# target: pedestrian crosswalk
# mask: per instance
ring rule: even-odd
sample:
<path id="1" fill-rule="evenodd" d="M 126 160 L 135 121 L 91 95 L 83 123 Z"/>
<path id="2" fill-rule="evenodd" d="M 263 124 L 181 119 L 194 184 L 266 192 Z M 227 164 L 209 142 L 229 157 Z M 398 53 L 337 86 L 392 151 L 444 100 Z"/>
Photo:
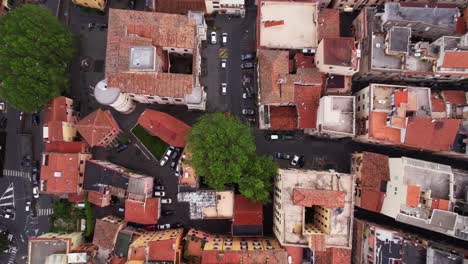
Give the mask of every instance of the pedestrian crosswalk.
<path id="1" fill-rule="evenodd" d="M 10 254 L 8 260 L 8 264 L 12 264 L 16 262 L 15 259 L 16 259 L 16 255 L 18 250 L 16 247 L 11 247 L 13 248 L 10 248 L 9 252 Z"/>
<path id="2" fill-rule="evenodd" d="M 12 182 L 5 191 L 0 198 L 0 207 L 14 207 L 14 186 Z"/>
<path id="3" fill-rule="evenodd" d="M 6 176 L 13 177 L 17 177 L 26 179 L 30 181 L 31 180 L 31 176 L 30 172 L 21 171 L 8 169 L 4 169 L 3 171 L 3 175 Z"/>
<path id="4" fill-rule="evenodd" d="M 48 216 L 53 214 L 53 208 L 46 208 L 42 209 L 43 208 L 39 209 L 38 210 L 38 214 L 36 215 L 41 216 Z"/>

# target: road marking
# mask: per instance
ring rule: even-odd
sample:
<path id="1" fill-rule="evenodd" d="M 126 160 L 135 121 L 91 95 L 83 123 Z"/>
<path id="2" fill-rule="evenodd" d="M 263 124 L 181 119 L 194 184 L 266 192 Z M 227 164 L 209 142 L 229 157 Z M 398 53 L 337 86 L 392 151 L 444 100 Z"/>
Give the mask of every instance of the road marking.
<path id="1" fill-rule="evenodd" d="M 23 178 L 28 180 L 31 181 L 31 174 L 30 172 L 14 170 L 6 169 L 5 170 L 4 168 L 3 173 L 4 176 L 15 177 Z"/>
<path id="2" fill-rule="evenodd" d="M 219 58 L 222 59 L 227 59 L 228 57 L 228 50 L 225 48 L 220 48 L 219 51 Z"/>
<path id="3" fill-rule="evenodd" d="M 12 249 L 11 247 L 9 252 L 12 254 L 9 256 L 8 264 L 12 264 L 15 263 L 15 260 L 18 249 L 17 251 L 16 247 L 12 247 Z"/>
<path id="4" fill-rule="evenodd" d="M 13 206 L 14 208 L 14 187 L 13 183 L 10 183 L 10 184 L 6 190 L 2 195 L 0 198 L 0 207 L 9 206 Z"/>
<path id="5" fill-rule="evenodd" d="M 38 209 L 38 216 L 48 216 L 53 214 L 53 208 L 47 208 L 43 209 Z"/>

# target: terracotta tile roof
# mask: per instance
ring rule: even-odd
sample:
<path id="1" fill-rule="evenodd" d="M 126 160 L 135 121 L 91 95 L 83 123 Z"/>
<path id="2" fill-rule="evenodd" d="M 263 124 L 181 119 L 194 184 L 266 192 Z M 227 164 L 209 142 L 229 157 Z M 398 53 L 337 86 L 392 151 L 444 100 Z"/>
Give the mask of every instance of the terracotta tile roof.
<path id="1" fill-rule="evenodd" d="M 305 250 L 301 247 L 287 246 L 285 248 L 289 257 L 290 255 L 292 259 L 292 263 L 290 264 L 302 264 L 303 254 L 303 250 Z"/>
<path id="2" fill-rule="evenodd" d="M 97 245 L 100 249 L 112 249 L 114 246 L 114 242 L 117 235 L 123 223 L 119 222 L 115 223 L 108 221 L 100 219 L 97 219 L 95 224 L 94 231 L 93 244 Z"/>
<path id="3" fill-rule="evenodd" d="M 310 235 L 309 240 L 309 248 L 315 252 L 324 251 L 326 250 L 325 243 L 325 235 L 319 234 L 313 234 L 315 235 Z"/>
<path id="4" fill-rule="evenodd" d="M 367 152 L 363 152 L 361 174 L 361 186 L 371 188 L 378 190 L 380 189 L 381 181 L 390 181 L 389 168 L 389 161 L 388 156 L 375 153 Z"/>
<path id="5" fill-rule="evenodd" d="M 104 207 L 109 205 L 110 204 L 111 194 L 109 193 L 107 194 L 96 191 L 88 191 L 88 200 L 90 203 L 95 205 L 99 207 Z"/>
<path id="6" fill-rule="evenodd" d="M 325 38 L 321 41 L 323 41 L 324 49 L 324 64 L 329 65 L 334 65 L 338 66 L 351 67 L 353 63 L 352 61 L 353 57 L 353 51 L 355 46 L 354 42 L 354 38 L 336 37 L 338 38 Z"/>
<path id="7" fill-rule="evenodd" d="M 317 85 L 307 86 L 295 85 L 295 101 L 298 112 L 298 128 L 302 129 L 309 128 L 316 128 L 317 117 L 317 113 L 319 105 L 321 94 L 322 89 L 321 85 Z"/>
<path id="8" fill-rule="evenodd" d="M 441 210 L 448 211 L 449 209 L 450 202 L 448 200 L 437 198 L 433 198 L 431 206 L 432 209 L 437 209 Z"/>
<path id="9" fill-rule="evenodd" d="M 145 203 L 128 199 L 125 202 L 125 220 L 131 222 L 142 224 L 157 224 L 159 216 L 159 210 L 160 202 L 159 198 L 147 198 Z"/>
<path id="10" fill-rule="evenodd" d="M 432 111 L 435 112 L 445 112 L 445 104 L 443 99 L 438 94 L 434 93 L 432 94 L 431 95 L 431 103 Z"/>
<path id="11" fill-rule="evenodd" d="M 108 82 L 109 86 L 118 88 L 125 92 L 131 93 L 182 98 L 187 94 L 192 92 L 194 74 L 180 74 L 160 72 L 153 71 L 149 72 L 135 72 L 129 71 L 130 48 L 137 46 L 149 46 L 156 47 L 156 52 L 155 56 L 162 55 L 158 53 L 164 47 L 195 49 L 196 23 L 186 16 L 151 12 L 145 12 L 116 9 L 110 9 L 109 14 L 109 21 L 113 22 L 109 24 L 106 55 L 106 71 L 105 75 Z"/>
<path id="12" fill-rule="evenodd" d="M 51 194 L 59 194 L 78 193 L 79 161 L 79 153 L 50 153 L 44 152 L 43 155 L 48 155 L 48 165 L 41 165 L 41 179 L 45 184 L 45 192 Z"/>
<path id="13" fill-rule="evenodd" d="M 420 198 L 420 187 L 415 185 L 408 185 L 407 188 L 406 205 L 410 207 L 418 207 Z"/>
<path id="14" fill-rule="evenodd" d="M 441 67 L 446 68 L 463 69 L 468 68 L 468 51 L 445 51 L 444 54 L 443 61 Z"/>
<path id="15" fill-rule="evenodd" d="M 313 255 L 315 255 L 315 260 L 314 264 L 334 264 L 351 263 L 351 251 L 350 249 L 338 248 L 333 247 L 331 248 L 327 248 L 327 250 L 325 251 L 317 252 Z"/>
<path id="16" fill-rule="evenodd" d="M 115 256 L 114 256 L 109 260 L 109 264 L 125 264 L 127 261 L 127 259 L 123 257 L 122 258 Z"/>
<path id="17" fill-rule="evenodd" d="M 380 213 L 383 204 L 384 198 L 384 193 L 381 192 L 377 190 L 373 189 L 362 188 L 361 191 L 361 202 L 360 207 L 367 210 L 376 212 Z"/>
<path id="18" fill-rule="evenodd" d="M 138 120 L 138 124 L 140 125 L 152 134 L 158 137 L 170 145 L 176 147 L 184 147 L 186 139 L 190 131 L 191 127 L 178 119 L 168 114 L 158 111 L 147 109 L 140 116 Z"/>
<path id="19" fill-rule="evenodd" d="M 83 194 L 79 194 L 71 193 L 72 194 L 68 194 L 68 198 L 67 200 L 72 203 L 74 203 L 83 202 L 84 200 L 84 196 Z"/>
<path id="20" fill-rule="evenodd" d="M 397 128 L 406 128 L 406 119 L 405 117 L 393 116 L 391 118 L 391 126 Z"/>
<path id="21" fill-rule="evenodd" d="M 67 107 L 68 102 L 66 101 L 70 101 L 72 100 L 63 96 L 59 96 L 51 100 L 49 104 L 45 109 L 45 123 L 48 123 L 50 121 L 55 121 L 72 122 L 76 120 L 70 120 L 68 115 L 67 112 L 67 108 L 71 107 L 71 105 Z"/>
<path id="22" fill-rule="evenodd" d="M 270 128 L 276 130 L 294 130 L 298 128 L 298 115 L 296 107 L 292 106 L 275 106 L 271 105 L 269 108 L 270 122 Z"/>
<path id="23" fill-rule="evenodd" d="M 206 12 L 205 1 L 203 0 L 157 0 L 156 3 L 156 12 L 166 13 L 171 14 L 187 14 L 188 11 L 197 11 Z"/>
<path id="24" fill-rule="evenodd" d="M 253 202 L 244 196 L 242 195 L 235 195 L 234 206 L 234 213 L 232 227 L 232 232 L 231 232 L 233 236 L 263 236 L 263 207 L 261 203 L 257 203 Z"/>
<path id="25" fill-rule="evenodd" d="M 307 56 L 302 53 L 299 53 L 299 52 L 295 54 L 294 59 L 295 63 L 297 68 L 314 68 L 315 66 L 314 60 L 314 56 L 310 56 L 310 55 Z"/>
<path id="26" fill-rule="evenodd" d="M 338 9 L 323 8 L 319 10 L 318 15 L 318 41 L 322 40 L 324 38 L 336 38 L 340 37 L 340 17 Z"/>
<path id="27" fill-rule="evenodd" d="M 322 190 L 316 190 L 300 188 L 294 188 L 293 193 L 293 204 L 302 206 L 307 207 L 311 207 L 314 205 L 318 205 L 323 206 L 327 208 L 341 208 L 344 206 L 345 192 L 340 191 Z"/>
<path id="28" fill-rule="evenodd" d="M 88 151 L 88 145 L 84 142 L 80 142 L 76 141 L 70 142 L 57 141 L 53 142 L 45 143 L 45 152 L 51 152 L 72 153 L 87 153 Z"/>
<path id="29" fill-rule="evenodd" d="M 114 119 L 112 115 L 109 110 L 103 112 L 100 108 L 96 110 L 82 119 L 77 123 L 76 127 L 78 131 L 88 144 L 93 147 L 98 146 L 107 147 L 105 146 L 109 145 L 103 142 L 110 142 L 117 137 L 119 132 L 121 131 L 117 123 Z M 109 139 L 109 137 L 112 138 L 114 139 Z"/>
<path id="30" fill-rule="evenodd" d="M 400 107 L 401 103 L 408 103 L 408 92 L 406 91 L 395 91 L 395 105 L 396 107 Z"/>
<path id="31" fill-rule="evenodd" d="M 157 240 L 153 240 L 148 242 L 148 259 L 152 261 L 174 261 L 176 253 L 174 246 L 176 244 L 176 240 L 175 238 L 173 239 Z"/>
<path id="32" fill-rule="evenodd" d="M 369 131 L 368 133 L 370 138 L 378 139 L 380 140 L 392 142 L 397 144 L 401 144 L 401 132 L 399 129 L 393 128 L 388 127 L 386 123 L 387 113 L 381 112 L 370 112 L 369 117 Z"/>
<path id="33" fill-rule="evenodd" d="M 48 133 L 48 140 L 51 141 L 62 141 L 64 140 L 63 129 L 64 124 L 63 121 L 48 121 L 47 124 L 48 130 L 47 135 Z"/>
<path id="34" fill-rule="evenodd" d="M 457 105 L 461 105 L 466 104 L 466 100 L 465 91 L 447 90 L 441 92 L 442 96 L 445 101 L 445 102 Z"/>
<path id="35" fill-rule="evenodd" d="M 289 52 L 285 51 L 265 49 L 260 49 L 258 54 L 260 82 L 260 93 L 261 103 L 265 104 L 282 103 L 288 103 L 293 101 L 294 95 L 294 86 L 288 85 L 279 85 L 278 80 L 281 78 L 284 83 L 286 79 L 281 77 L 289 74 Z"/>
<path id="36" fill-rule="evenodd" d="M 408 122 L 404 144 L 416 148 L 437 151 L 446 151 L 450 150 L 460 127 L 462 119 L 439 119 L 434 122 L 433 123 L 431 118 L 421 117 L 411 117 Z"/>

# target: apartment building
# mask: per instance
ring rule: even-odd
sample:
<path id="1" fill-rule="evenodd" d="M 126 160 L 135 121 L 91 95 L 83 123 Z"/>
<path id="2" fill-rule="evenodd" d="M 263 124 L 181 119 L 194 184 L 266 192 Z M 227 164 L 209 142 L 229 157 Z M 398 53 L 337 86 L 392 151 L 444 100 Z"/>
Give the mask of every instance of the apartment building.
<path id="1" fill-rule="evenodd" d="M 183 228 L 178 229 L 171 229 L 160 231 L 142 233 L 140 237 L 134 240 L 129 246 L 128 259 L 129 263 L 139 263 L 143 262 L 148 263 L 170 263 L 179 264 L 182 256 L 182 248 Z"/>
<path id="2" fill-rule="evenodd" d="M 115 141 L 121 132 L 122 132 L 114 118 L 109 110 L 105 111 L 98 109 L 91 113 L 82 119 L 76 124 L 76 128 L 85 141 L 92 147 L 98 146 L 101 147 L 106 147 L 110 145 Z"/>
<path id="3" fill-rule="evenodd" d="M 75 127 L 79 113 L 73 109 L 73 100 L 64 96 L 60 96 L 53 99 L 45 109 L 45 118 L 43 128 L 43 138 L 45 142 L 61 141 L 68 142 L 73 141 L 76 137 L 77 132 Z"/>
<path id="4" fill-rule="evenodd" d="M 28 255 L 29 263 L 33 264 L 56 263 L 67 263 L 68 258 L 67 254 L 73 250 L 77 248 L 84 243 L 84 239 L 81 232 L 77 232 L 66 234 L 61 234 L 48 232 L 37 237 L 33 237 L 29 238 L 28 247 Z"/>

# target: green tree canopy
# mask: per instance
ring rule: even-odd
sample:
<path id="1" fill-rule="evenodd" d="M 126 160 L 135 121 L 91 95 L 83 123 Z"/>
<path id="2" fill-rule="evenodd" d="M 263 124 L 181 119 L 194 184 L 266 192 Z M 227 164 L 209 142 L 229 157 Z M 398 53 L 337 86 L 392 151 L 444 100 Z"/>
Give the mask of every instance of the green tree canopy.
<path id="1" fill-rule="evenodd" d="M 59 95 L 68 88 L 68 69 L 74 54 L 73 39 L 70 33 L 46 8 L 39 5 L 25 4 L 14 11 L 0 18 L 0 96 L 18 110 L 32 112 L 40 110 L 48 103 L 50 99 Z"/>
<path id="2" fill-rule="evenodd" d="M 208 186 L 217 190 L 223 190 L 226 185 L 237 184 L 241 193 L 254 201 L 269 202 L 272 183 L 272 178 L 277 174 L 277 167 L 271 157 L 257 157 L 254 138 L 249 127 L 243 124 L 236 117 L 227 117 L 221 113 L 215 113 L 213 114 L 207 114 L 200 118 L 192 129 L 188 139 L 188 147 L 192 154 L 192 158 L 191 163 L 198 175 L 200 175 Z"/>

